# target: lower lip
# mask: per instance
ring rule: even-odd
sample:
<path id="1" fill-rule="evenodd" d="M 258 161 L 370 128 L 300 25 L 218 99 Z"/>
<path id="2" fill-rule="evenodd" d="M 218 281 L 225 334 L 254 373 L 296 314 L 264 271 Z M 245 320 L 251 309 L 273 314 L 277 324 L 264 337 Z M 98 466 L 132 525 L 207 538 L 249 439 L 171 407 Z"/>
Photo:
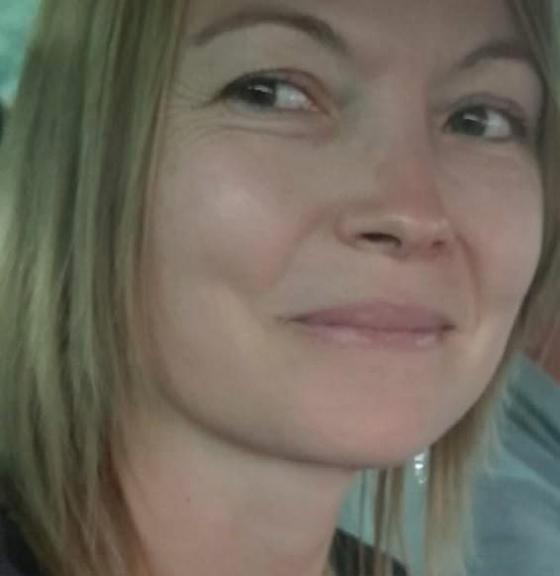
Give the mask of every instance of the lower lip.
<path id="1" fill-rule="evenodd" d="M 379 348 L 414 351 L 437 348 L 442 343 L 450 329 L 445 329 L 430 331 L 396 331 L 380 330 L 342 326 L 315 324 L 310 324 L 303 322 L 295 322 L 299 327 L 303 329 L 305 333 L 324 341 L 346 347 Z"/>

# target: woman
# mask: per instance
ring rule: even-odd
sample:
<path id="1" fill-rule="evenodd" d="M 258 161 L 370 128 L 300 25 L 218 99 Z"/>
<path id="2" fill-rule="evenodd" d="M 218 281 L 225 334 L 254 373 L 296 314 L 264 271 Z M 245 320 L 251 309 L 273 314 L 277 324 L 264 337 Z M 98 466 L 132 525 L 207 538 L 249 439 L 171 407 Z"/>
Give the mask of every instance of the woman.
<path id="1" fill-rule="evenodd" d="M 553 266 L 558 257 L 558 168 L 550 159 L 559 133 L 557 89 L 551 59 L 557 40 L 550 29 L 550 2 L 370 0 L 332 1 L 233 1 L 45 0 L 7 132 L 7 154 L 2 160 L 0 406 L 3 431 L 0 447 L 5 514 L 17 526 L 44 575 L 320 575 L 327 569 L 338 510 L 354 473 L 369 466 L 383 471 L 377 510 L 378 535 L 395 533 L 403 462 L 431 445 L 427 561 L 430 574 L 451 574 L 452 528 L 460 518 L 466 472 L 484 432 L 485 415 L 530 322 L 555 291 Z"/>

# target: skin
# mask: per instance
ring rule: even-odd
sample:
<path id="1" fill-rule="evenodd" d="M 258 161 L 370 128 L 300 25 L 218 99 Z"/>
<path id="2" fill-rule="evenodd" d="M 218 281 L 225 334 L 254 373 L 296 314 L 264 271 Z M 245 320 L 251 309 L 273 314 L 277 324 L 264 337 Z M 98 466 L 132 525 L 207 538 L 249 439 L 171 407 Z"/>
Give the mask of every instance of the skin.
<path id="1" fill-rule="evenodd" d="M 519 36 L 504 3 L 500 0 L 390 0 L 258 0 L 192 0 L 186 22 L 185 40 L 167 107 L 156 184 L 148 194 L 146 247 L 143 263 L 151 357 L 160 379 L 155 391 L 126 414 L 128 458 L 122 466 L 125 490 L 157 576 L 228 574 L 232 576 L 317 576 L 322 572 L 341 503 L 356 471 L 366 467 L 382 467 L 402 462 L 442 436 L 475 403 L 491 379 L 538 264 L 542 231 L 542 191 L 534 142 L 544 94 L 538 77 L 526 62 L 487 58 L 466 69 L 456 65 L 465 55 L 494 39 Z M 377 297 L 444 309 L 456 328 L 435 346 L 414 352 L 385 348 L 343 347 L 318 341 L 281 319 L 319 308 L 366 301 Z M 337 54 L 301 32 L 273 23 L 227 32 L 197 48 L 191 42 L 201 29 L 248 6 L 272 6 L 307 13 L 327 21 L 348 44 L 348 54 Z M 244 74 L 263 70 L 290 70 L 275 107 L 259 108 L 237 97 L 219 98 L 222 89 Z M 488 108 L 491 122 L 473 136 L 460 121 L 472 110 L 471 96 Z M 511 99 L 530 125 L 528 138 L 517 137 L 511 120 L 499 109 Z"/>

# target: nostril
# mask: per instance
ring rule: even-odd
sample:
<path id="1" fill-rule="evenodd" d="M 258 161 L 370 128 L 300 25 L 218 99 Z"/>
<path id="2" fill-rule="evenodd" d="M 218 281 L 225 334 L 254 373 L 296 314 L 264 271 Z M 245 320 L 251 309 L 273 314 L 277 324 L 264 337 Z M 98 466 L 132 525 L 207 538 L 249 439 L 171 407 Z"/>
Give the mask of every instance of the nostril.
<path id="1" fill-rule="evenodd" d="M 375 242 L 379 243 L 379 242 L 387 244 L 387 243 L 395 245 L 399 248 L 402 244 L 402 241 L 396 236 L 384 233 L 366 233 L 361 236 L 365 239 L 370 242 Z"/>

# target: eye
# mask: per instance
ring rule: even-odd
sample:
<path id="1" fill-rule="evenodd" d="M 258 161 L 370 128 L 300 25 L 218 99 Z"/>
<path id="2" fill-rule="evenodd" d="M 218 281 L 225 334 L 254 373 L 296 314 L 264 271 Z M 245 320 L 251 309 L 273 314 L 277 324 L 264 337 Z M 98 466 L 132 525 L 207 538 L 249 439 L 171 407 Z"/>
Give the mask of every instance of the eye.
<path id="1" fill-rule="evenodd" d="M 478 138 L 493 141 L 503 141 L 520 140 L 524 141 L 528 139 L 529 129 L 526 121 L 522 115 L 508 107 L 502 108 L 493 107 L 483 104 L 476 104 L 463 109 L 455 113 L 449 121 L 447 130 L 457 133 L 462 133 L 469 137 Z"/>
<path id="2" fill-rule="evenodd" d="M 293 82 L 287 79 L 275 76 L 269 76 L 262 74 L 241 77 L 225 87 L 220 94 L 219 98 L 261 111 L 295 111 L 314 112 L 318 111 L 318 107 L 308 95 L 307 90 L 298 86 Z"/>

